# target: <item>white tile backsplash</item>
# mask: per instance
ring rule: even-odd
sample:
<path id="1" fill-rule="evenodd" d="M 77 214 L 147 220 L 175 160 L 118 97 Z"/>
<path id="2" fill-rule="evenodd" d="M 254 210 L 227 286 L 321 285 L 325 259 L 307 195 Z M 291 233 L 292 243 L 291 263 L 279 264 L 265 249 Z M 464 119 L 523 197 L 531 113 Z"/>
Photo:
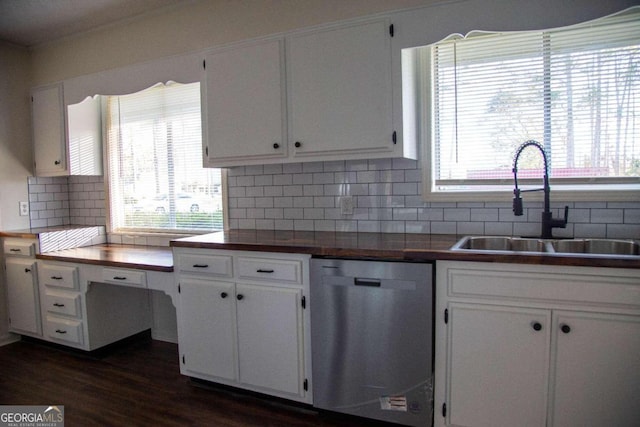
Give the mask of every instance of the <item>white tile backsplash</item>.
<path id="1" fill-rule="evenodd" d="M 32 228 L 70 225 L 105 226 L 106 219 L 104 180 L 102 176 L 66 176 L 62 177 L 28 177 L 28 183 L 30 206 L 30 224 Z"/>
<path id="2" fill-rule="evenodd" d="M 418 161 L 406 159 L 381 159 L 375 160 L 339 161 L 266 165 L 262 167 L 237 167 L 229 169 L 229 206 L 238 208 L 252 204 L 247 193 L 252 186 L 259 184 L 262 192 L 254 201 L 255 207 L 265 207 L 264 212 L 255 208 L 248 217 L 241 209 L 231 209 L 229 228 L 270 228 L 284 230 L 430 233 L 437 234 L 532 235 L 540 234 L 540 216 L 543 206 L 541 202 L 526 202 L 524 217 L 513 216 L 510 202 L 424 202 L 420 194 L 422 174 Z M 640 201 L 623 202 L 570 202 L 569 223 L 566 229 L 554 229 L 554 235 L 561 237 L 579 237 L 640 238 Z M 342 215 L 339 209 L 339 196 L 353 196 L 354 212 L 350 215 Z M 552 200 L 552 209 L 555 216 L 561 216 L 565 202 Z"/>
<path id="3" fill-rule="evenodd" d="M 421 171 L 417 161 L 405 159 L 381 159 L 375 160 L 339 161 L 250 166 L 229 168 L 228 176 L 229 228 L 353 232 L 392 232 L 448 234 L 521 235 L 538 235 L 540 231 L 540 213 L 543 208 L 542 202 L 526 201 L 525 216 L 514 217 L 510 202 L 423 202 L 421 195 Z M 73 176 L 69 177 L 32 177 L 28 179 L 31 227 L 67 225 L 106 225 L 104 179 L 100 176 Z M 554 229 L 554 235 L 564 237 L 640 238 L 640 201 L 623 202 L 569 202 L 569 223 L 566 229 Z M 108 240 L 119 243 L 167 245 L 171 237 L 114 236 Z M 342 215 L 338 198 L 342 196 L 353 196 L 354 210 L 352 215 Z M 561 216 L 565 202 L 552 200 L 554 216 Z"/>

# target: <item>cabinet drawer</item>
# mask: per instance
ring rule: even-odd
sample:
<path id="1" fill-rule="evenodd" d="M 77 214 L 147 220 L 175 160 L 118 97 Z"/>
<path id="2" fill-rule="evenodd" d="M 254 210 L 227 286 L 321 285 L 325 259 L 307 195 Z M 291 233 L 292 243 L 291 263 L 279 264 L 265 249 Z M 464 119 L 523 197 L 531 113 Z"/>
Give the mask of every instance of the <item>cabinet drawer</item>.
<path id="1" fill-rule="evenodd" d="M 35 245 L 32 241 L 9 240 L 4 240 L 4 253 L 7 255 L 21 256 L 30 257 L 34 256 L 35 252 Z"/>
<path id="2" fill-rule="evenodd" d="M 232 277 L 232 258 L 228 256 L 199 255 L 197 254 L 182 254 L 178 256 L 178 268 L 180 271 L 195 272 L 224 277 Z"/>
<path id="3" fill-rule="evenodd" d="M 78 268 L 65 266 L 41 264 L 39 272 L 39 277 L 40 283 L 45 284 L 43 285 L 70 289 L 78 289 Z"/>
<path id="4" fill-rule="evenodd" d="M 51 316 L 48 316 L 45 323 L 45 335 L 50 338 L 56 340 L 81 345 L 83 341 L 82 322 L 77 320 L 64 319 Z"/>
<path id="5" fill-rule="evenodd" d="M 44 302 L 44 306 L 48 312 L 76 317 L 80 317 L 81 312 L 80 309 L 80 295 L 67 295 L 56 292 L 46 288 Z"/>
<path id="6" fill-rule="evenodd" d="M 302 265 L 301 261 L 289 260 L 283 260 L 260 258 L 238 257 L 238 278 L 247 279 L 256 279 L 274 282 L 298 284 L 302 284 Z"/>
<path id="7" fill-rule="evenodd" d="M 104 268 L 102 274 L 103 282 L 107 283 L 118 284 L 126 286 L 129 286 L 146 288 L 146 273 L 143 271 L 122 269 Z"/>

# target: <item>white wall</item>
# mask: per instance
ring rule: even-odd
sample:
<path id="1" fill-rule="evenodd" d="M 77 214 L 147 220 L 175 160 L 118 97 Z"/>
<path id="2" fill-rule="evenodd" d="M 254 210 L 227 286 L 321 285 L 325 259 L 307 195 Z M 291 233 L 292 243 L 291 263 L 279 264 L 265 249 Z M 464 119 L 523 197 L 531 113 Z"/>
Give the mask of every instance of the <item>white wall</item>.
<path id="1" fill-rule="evenodd" d="M 29 56 L 26 50 L 0 42 L 0 109 L 0 229 L 6 229 L 29 228 L 29 216 L 19 216 L 18 201 L 27 201 L 27 177 L 31 174 L 32 160 L 30 125 L 29 78 Z"/>
<path id="2" fill-rule="evenodd" d="M 386 11 L 395 10 L 436 3 L 438 0 L 208 0 L 199 0 L 179 6 L 162 10 L 135 20 L 89 32 L 83 35 L 38 47 L 32 51 L 34 78 L 34 85 L 46 83 L 164 57 L 197 51 L 232 42 L 314 25 Z"/>
<path id="3" fill-rule="evenodd" d="M 32 161 L 30 143 L 29 73 L 29 56 L 26 50 L 0 42 L 0 101 L 0 230 L 29 228 L 29 216 L 18 216 L 18 201 L 28 201 L 27 177 L 30 173 Z M 2 275 L 0 273 L 0 343 L 4 342 L 9 338 L 7 328 L 6 293 Z"/>

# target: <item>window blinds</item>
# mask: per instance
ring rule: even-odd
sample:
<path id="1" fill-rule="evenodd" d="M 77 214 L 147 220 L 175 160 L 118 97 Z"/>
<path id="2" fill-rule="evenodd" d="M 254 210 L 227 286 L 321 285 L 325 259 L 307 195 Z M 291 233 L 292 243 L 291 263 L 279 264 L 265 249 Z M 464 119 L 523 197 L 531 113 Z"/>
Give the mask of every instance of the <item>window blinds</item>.
<path id="1" fill-rule="evenodd" d="M 562 29 L 532 32 L 497 33 L 475 32 L 465 37 L 453 36 L 431 47 L 432 126 L 435 187 L 442 189 L 463 190 L 511 181 L 513 155 L 519 145 L 529 139 L 537 140 L 545 146 L 549 156 L 551 177 L 574 182 L 640 182 L 640 121 L 637 117 L 640 109 L 640 13 L 637 9 L 628 13 Z M 532 150 L 523 154 L 519 168 L 523 177 L 540 177 L 542 169 L 541 156 Z"/>
<path id="2" fill-rule="evenodd" d="M 202 167 L 201 140 L 201 116 L 199 83 L 187 84 L 170 83 L 166 85 L 161 84 L 134 94 L 109 97 L 107 103 L 107 139 L 109 167 L 110 197 L 110 216 L 114 230 L 181 231 L 222 229 L 221 173 L 219 169 L 206 169 Z"/>

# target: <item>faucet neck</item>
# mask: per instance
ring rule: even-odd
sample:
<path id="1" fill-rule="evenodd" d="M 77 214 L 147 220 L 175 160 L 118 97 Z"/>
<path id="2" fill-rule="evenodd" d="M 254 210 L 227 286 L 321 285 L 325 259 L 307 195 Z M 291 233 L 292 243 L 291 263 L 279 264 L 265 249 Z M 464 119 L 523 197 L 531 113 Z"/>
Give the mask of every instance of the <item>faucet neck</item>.
<path id="1" fill-rule="evenodd" d="M 513 167 L 512 171 L 514 175 L 514 207 L 516 203 L 515 200 L 520 200 L 520 192 L 523 191 L 518 188 L 517 167 L 520 155 L 524 149 L 530 146 L 536 147 L 542 153 L 544 167 L 543 184 L 544 198 L 544 212 L 550 214 L 550 195 L 549 172 L 549 165 L 545 149 L 539 142 L 532 140 L 528 140 L 521 145 L 517 150 L 514 159 Z M 535 190 L 523 190 L 526 191 L 539 191 L 540 189 Z M 521 206 L 521 201 L 518 201 L 519 205 Z"/>

